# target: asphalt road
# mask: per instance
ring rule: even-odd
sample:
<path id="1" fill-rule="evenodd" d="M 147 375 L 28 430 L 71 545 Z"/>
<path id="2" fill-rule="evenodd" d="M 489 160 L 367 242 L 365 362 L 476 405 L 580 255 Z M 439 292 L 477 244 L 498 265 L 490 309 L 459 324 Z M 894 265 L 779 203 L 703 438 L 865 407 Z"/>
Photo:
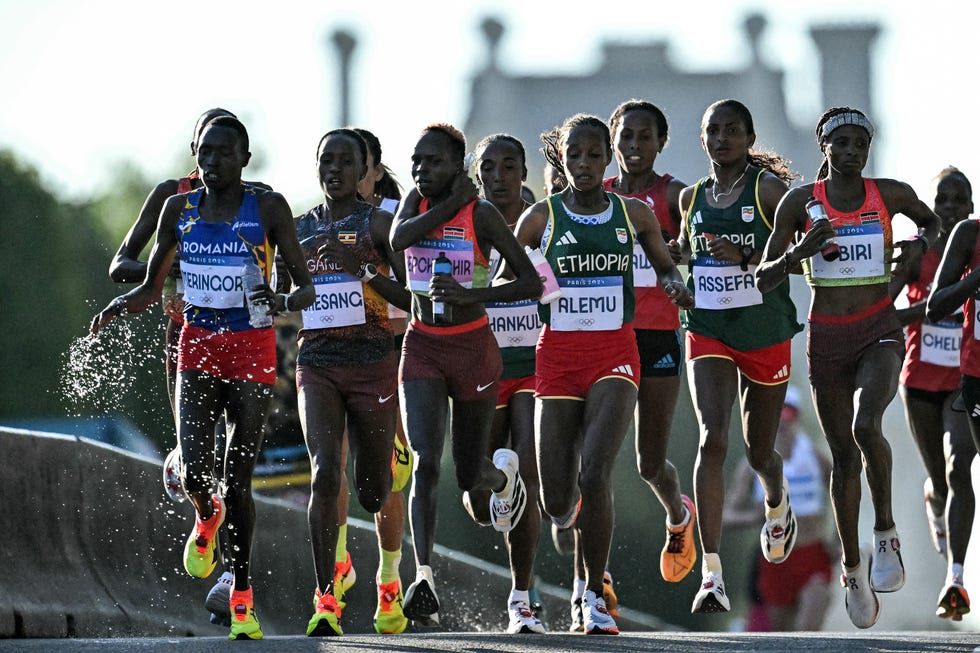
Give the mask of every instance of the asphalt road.
<path id="1" fill-rule="evenodd" d="M 630 653 L 640 651 L 655 651 L 667 653 L 738 652 L 849 653 L 879 652 L 896 653 L 958 652 L 980 653 L 980 634 L 961 632 L 869 632 L 858 633 L 804 633 L 800 634 L 742 633 L 652 632 L 590 637 L 560 633 L 521 636 L 496 633 L 454 633 L 412 634 L 395 636 L 349 635 L 338 638 L 311 639 L 299 636 L 277 636 L 254 642 L 231 642 L 222 637 L 182 638 L 156 638 L 0 640 L 0 650 L 4 653 L 111 653 L 122 652 L 157 653 L 178 651 L 182 653 L 209 653 L 213 651 L 266 651 L 280 653 L 332 652 L 359 653 L 386 653 L 436 651 L 467 653 L 553 653 L 557 651 L 600 651 L 604 653 Z"/>

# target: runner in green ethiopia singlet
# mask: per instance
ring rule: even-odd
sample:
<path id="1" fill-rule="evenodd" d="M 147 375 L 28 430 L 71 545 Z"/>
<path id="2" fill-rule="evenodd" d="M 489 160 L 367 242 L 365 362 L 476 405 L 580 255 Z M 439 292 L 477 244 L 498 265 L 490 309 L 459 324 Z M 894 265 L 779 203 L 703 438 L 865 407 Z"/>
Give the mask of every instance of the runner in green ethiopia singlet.
<path id="1" fill-rule="evenodd" d="M 606 211 L 595 215 L 571 217 L 566 211 L 560 195 L 549 196 L 549 220 L 542 238 L 541 249 L 555 273 L 562 295 L 557 301 L 539 306 L 540 321 L 554 331 L 590 331 L 615 330 L 633 321 L 634 306 L 632 256 L 634 241 L 633 228 L 628 219 L 622 198 L 612 193 L 607 193 L 610 205 Z"/>
<path id="2" fill-rule="evenodd" d="M 696 308 L 682 312 L 682 325 L 691 332 L 713 338 L 738 351 L 751 351 L 780 343 L 790 339 L 804 327 L 797 322 L 795 306 L 790 298 L 788 281 L 764 294 L 755 287 L 755 265 L 751 264 L 744 271 L 738 263 L 718 261 L 708 253 L 707 242 L 715 237 L 726 236 L 738 247 L 748 244 L 758 251 L 763 249 L 772 230 L 771 217 L 763 214 L 758 197 L 759 180 L 765 169 L 759 169 L 753 183 L 747 183 L 738 198 L 730 207 L 722 209 L 713 207 L 707 202 L 704 177 L 697 183 L 693 203 L 684 217 L 692 252 L 688 284 L 695 296 Z"/>

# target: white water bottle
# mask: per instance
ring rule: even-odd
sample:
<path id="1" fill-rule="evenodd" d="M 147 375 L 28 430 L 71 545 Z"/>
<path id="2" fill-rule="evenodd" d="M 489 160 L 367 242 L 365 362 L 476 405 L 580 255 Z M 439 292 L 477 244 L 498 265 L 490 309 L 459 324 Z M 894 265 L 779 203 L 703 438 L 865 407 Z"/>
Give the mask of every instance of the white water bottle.
<path id="1" fill-rule="evenodd" d="M 532 249 L 528 246 L 525 246 L 525 252 L 536 270 L 543 285 L 542 295 L 539 300 L 540 303 L 547 304 L 552 302 L 561 296 L 561 291 L 552 268 L 539 248 Z"/>
<path id="2" fill-rule="evenodd" d="M 269 305 L 249 298 L 256 287 L 265 283 L 264 275 L 255 260 L 247 259 L 242 269 L 241 278 L 247 306 L 249 311 L 249 323 L 256 328 L 272 327 L 273 319 L 269 312 Z"/>

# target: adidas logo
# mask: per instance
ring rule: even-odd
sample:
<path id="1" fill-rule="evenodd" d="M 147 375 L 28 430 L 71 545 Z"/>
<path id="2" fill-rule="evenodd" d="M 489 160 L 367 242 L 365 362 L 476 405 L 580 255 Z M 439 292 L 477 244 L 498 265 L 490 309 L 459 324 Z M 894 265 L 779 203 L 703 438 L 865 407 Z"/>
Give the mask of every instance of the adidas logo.
<path id="1" fill-rule="evenodd" d="M 980 417 L 980 404 L 974 406 L 970 414 L 974 417 Z"/>
<path id="2" fill-rule="evenodd" d="M 697 211 L 694 215 L 691 220 L 691 224 L 693 225 L 697 225 L 702 223 L 702 219 L 700 211 Z"/>
<path id="3" fill-rule="evenodd" d="M 789 375 L 788 365 L 784 365 L 772 378 L 776 380 L 787 378 Z"/>
<path id="4" fill-rule="evenodd" d="M 566 245 L 577 244 L 578 242 L 574 236 L 571 231 L 566 231 L 558 240 L 555 245 Z"/>
<path id="5" fill-rule="evenodd" d="M 672 355 L 668 354 L 657 362 L 654 366 L 655 369 L 659 369 L 670 368 L 674 367 L 675 362 Z"/>
<path id="6" fill-rule="evenodd" d="M 622 374 L 629 376 L 633 376 L 633 373 L 631 365 L 621 365 L 623 366 L 618 366 L 612 369 L 614 372 Z"/>

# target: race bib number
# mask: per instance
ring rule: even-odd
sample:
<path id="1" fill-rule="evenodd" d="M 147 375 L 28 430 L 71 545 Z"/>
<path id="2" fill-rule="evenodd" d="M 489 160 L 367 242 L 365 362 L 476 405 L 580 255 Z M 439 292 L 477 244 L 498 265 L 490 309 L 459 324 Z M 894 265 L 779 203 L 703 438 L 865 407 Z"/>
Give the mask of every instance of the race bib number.
<path id="1" fill-rule="evenodd" d="M 846 226 L 834 228 L 837 234 L 836 241 L 840 249 L 840 257 L 834 261 L 826 261 L 818 254 L 810 258 L 811 278 L 821 279 L 873 278 L 887 276 L 885 265 L 885 241 L 881 223 L 874 224 Z"/>
<path id="2" fill-rule="evenodd" d="M 747 270 L 743 271 L 740 265 L 724 262 L 709 257 L 705 257 L 695 261 L 692 267 L 697 309 L 718 310 L 751 306 L 762 304 L 762 295 L 755 285 L 755 271 L 757 266 L 753 264 L 747 265 Z"/>
<path id="3" fill-rule="evenodd" d="M 181 274 L 185 303 L 202 308 L 219 309 L 239 308 L 245 306 L 245 293 L 240 275 L 245 260 L 240 257 L 202 257 L 202 261 L 197 261 L 190 257 L 185 257 L 180 260 Z"/>
<path id="4" fill-rule="evenodd" d="M 501 349 L 517 347 L 535 346 L 541 330 L 541 323 L 538 317 L 537 302 L 533 300 L 525 300 L 520 302 L 506 303 L 486 303 L 486 309 L 490 327 Z"/>
<path id="5" fill-rule="evenodd" d="M 302 311 L 304 329 L 334 328 L 362 324 L 366 323 L 363 290 L 363 283 L 357 278 L 345 273 L 333 273 L 313 276 L 316 293 L 314 303 Z"/>
<path id="6" fill-rule="evenodd" d="M 920 358 L 922 362 L 944 367 L 958 368 L 960 364 L 960 351 L 962 335 L 962 326 L 954 321 L 942 321 L 934 324 L 923 323 L 921 329 L 922 333 L 921 342 L 921 353 Z"/>
<path id="7" fill-rule="evenodd" d="M 633 274 L 635 287 L 656 287 L 658 284 L 658 278 L 655 270 L 648 258 L 645 252 L 640 244 L 636 244 L 633 253 Z"/>
<path id="8" fill-rule="evenodd" d="M 622 277 L 558 278 L 561 290 L 561 296 L 551 304 L 551 328 L 556 331 L 591 331 L 614 330 L 623 327 L 624 313 L 624 290 Z"/>
<path id="9" fill-rule="evenodd" d="M 428 296 L 430 279 L 433 275 L 432 265 L 441 251 L 452 263 L 454 279 L 465 288 L 471 288 L 474 274 L 474 245 L 472 241 L 425 239 L 405 250 L 406 272 L 410 291 Z"/>

